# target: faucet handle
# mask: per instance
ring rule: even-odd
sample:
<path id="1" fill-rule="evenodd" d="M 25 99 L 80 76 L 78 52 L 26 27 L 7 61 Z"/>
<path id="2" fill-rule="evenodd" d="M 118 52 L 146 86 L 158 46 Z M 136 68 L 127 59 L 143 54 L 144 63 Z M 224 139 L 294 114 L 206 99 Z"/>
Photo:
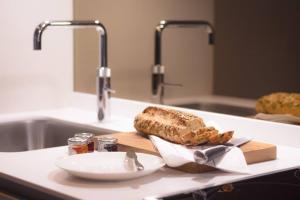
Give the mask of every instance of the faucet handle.
<path id="1" fill-rule="evenodd" d="M 165 83 L 160 83 L 164 86 L 168 86 L 175 87 L 183 87 L 183 85 L 178 83 L 169 83 L 163 82 Z"/>
<path id="2" fill-rule="evenodd" d="M 116 92 L 116 90 L 109 88 L 104 88 L 104 90 L 112 94 L 115 94 Z"/>
<path id="3" fill-rule="evenodd" d="M 183 85 L 181 84 L 175 83 L 171 83 L 161 82 L 159 85 L 157 92 L 157 94 L 152 96 L 152 102 L 162 104 L 164 104 L 164 88 L 165 86 L 178 87 L 183 87 Z"/>

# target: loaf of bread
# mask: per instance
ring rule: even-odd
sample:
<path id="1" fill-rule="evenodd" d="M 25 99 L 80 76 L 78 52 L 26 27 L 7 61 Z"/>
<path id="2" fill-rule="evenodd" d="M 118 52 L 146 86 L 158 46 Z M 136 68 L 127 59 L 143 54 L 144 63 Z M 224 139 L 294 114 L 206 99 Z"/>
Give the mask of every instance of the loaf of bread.
<path id="1" fill-rule="evenodd" d="M 137 115 L 134 121 L 134 126 L 136 130 L 146 134 L 159 136 L 160 137 L 171 142 L 186 145 L 196 145 L 205 143 L 216 144 L 221 144 L 225 143 L 232 138 L 233 131 L 229 131 L 221 134 L 213 127 L 207 127 L 201 118 L 191 114 L 184 112 L 178 111 L 171 109 L 162 108 L 156 107 L 147 107 L 143 112 Z"/>
<path id="2" fill-rule="evenodd" d="M 295 116 L 300 117 L 300 93 L 289 93 L 279 92 L 277 93 L 273 93 L 262 97 L 257 100 L 256 105 L 256 110 L 258 113 L 277 114 L 290 114 Z"/>

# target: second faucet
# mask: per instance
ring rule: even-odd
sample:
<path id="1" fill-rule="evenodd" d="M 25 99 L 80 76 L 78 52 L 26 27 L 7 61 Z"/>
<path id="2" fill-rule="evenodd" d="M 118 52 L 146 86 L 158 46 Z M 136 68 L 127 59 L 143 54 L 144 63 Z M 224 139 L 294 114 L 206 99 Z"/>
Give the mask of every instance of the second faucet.
<path id="1" fill-rule="evenodd" d="M 162 65 L 161 60 L 161 49 L 162 34 L 164 29 L 168 27 L 177 27 L 181 28 L 192 27 L 199 27 L 206 26 L 207 28 L 208 35 L 209 39 L 209 44 L 214 44 L 214 28 L 209 22 L 200 20 L 163 20 L 156 26 L 155 33 L 154 65 L 152 68 L 152 95 L 154 96 L 158 96 L 160 105 L 161 104 L 163 104 L 164 96 L 164 86 L 167 85 L 177 85 L 175 84 L 171 84 L 165 83 L 164 79 L 165 67 Z"/>

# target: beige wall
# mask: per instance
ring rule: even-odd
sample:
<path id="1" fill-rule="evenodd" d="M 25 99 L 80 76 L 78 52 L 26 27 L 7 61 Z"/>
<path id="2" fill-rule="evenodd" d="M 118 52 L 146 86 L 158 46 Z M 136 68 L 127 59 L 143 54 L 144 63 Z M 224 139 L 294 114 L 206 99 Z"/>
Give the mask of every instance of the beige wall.
<path id="1" fill-rule="evenodd" d="M 74 0 L 74 19 L 98 19 L 107 27 L 108 33 L 108 63 L 112 70 L 112 86 L 117 92 L 114 96 L 132 99 L 145 100 L 150 100 L 151 94 L 150 85 L 151 87 L 151 67 L 154 61 L 154 28 L 161 19 L 196 19 L 207 20 L 213 23 L 213 15 L 214 1 L 210 0 L 125 0 L 92 0 L 88 1 L 80 0 Z M 167 88 L 166 93 L 167 98 L 194 96 L 202 94 L 212 94 L 213 47 L 208 45 L 206 32 L 201 29 L 184 29 L 179 30 L 169 29 L 164 32 L 162 61 L 166 68 L 166 82 L 181 83 L 185 86 L 182 88 Z M 81 30 L 75 32 L 75 90 L 92 93 L 95 93 L 95 70 L 98 63 L 98 36 L 94 30 Z"/>
<path id="2" fill-rule="evenodd" d="M 281 91 L 300 92 L 300 27 L 299 23 L 300 15 L 300 1 L 294 0 L 263 0 L 249 0 L 245 1 L 235 0 L 228 0 L 224 1 L 220 0 L 215 2 L 216 6 L 215 13 L 215 23 L 217 35 L 217 39 L 215 47 L 215 58 L 214 89 L 217 94 L 224 95 L 251 98 L 256 98 L 267 93 Z"/>

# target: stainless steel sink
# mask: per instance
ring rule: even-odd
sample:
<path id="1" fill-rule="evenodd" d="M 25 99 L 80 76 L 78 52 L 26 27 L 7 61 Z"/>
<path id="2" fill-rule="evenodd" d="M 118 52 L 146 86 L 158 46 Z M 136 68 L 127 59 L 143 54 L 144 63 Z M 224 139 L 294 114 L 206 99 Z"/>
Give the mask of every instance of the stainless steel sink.
<path id="1" fill-rule="evenodd" d="M 78 132 L 90 132 L 94 133 L 98 135 L 103 134 L 108 134 L 112 132 L 110 131 L 101 129 L 101 128 L 92 127 L 51 118 L 32 118 L 28 119 L 18 120 L 14 121 L 0 122 L 0 152 L 15 152 L 46 148 L 67 145 L 67 139 L 73 135 Z"/>
<path id="2" fill-rule="evenodd" d="M 172 105 L 174 106 L 186 108 L 189 108 L 199 110 L 214 112 L 226 114 L 241 116 L 252 116 L 256 114 L 255 109 L 250 107 L 245 107 L 232 105 L 217 103 L 190 103 L 188 104 L 184 104 Z"/>

